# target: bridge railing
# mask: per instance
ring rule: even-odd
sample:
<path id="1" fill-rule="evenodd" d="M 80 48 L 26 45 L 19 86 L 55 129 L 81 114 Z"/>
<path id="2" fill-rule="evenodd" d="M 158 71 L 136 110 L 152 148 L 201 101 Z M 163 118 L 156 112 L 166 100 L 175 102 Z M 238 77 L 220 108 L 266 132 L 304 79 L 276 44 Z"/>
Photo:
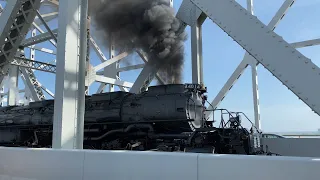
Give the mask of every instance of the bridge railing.
<path id="1" fill-rule="evenodd" d="M 318 180 L 320 175 L 320 159 L 273 156 L 272 157 L 262 156 L 222 155 L 187 153 L 144 152 L 79 150 L 34 149 L 14 148 L 4 148 L 0 147 L 0 179 L 48 180 L 103 180 L 107 179 L 114 180 L 125 180 L 129 179 L 134 180 L 202 180 L 215 179 L 232 180 L 236 177 L 239 180 L 299 180 L 303 179 L 314 180 Z"/>

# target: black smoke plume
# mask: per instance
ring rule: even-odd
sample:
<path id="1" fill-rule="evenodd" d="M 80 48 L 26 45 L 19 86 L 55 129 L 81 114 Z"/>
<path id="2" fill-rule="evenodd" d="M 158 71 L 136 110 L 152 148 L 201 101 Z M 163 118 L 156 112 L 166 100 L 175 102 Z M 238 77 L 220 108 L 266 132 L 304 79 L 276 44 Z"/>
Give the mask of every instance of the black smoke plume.
<path id="1" fill-rule="evenodd" d="M 184 61 L 184 49 L 183 44 L 187 37 L 185 31 L 179 32 L 180 22 L 174 15 L 174 9 L 170 7 L 169 0 L 89 0 L 89 14 L 94 21 L 97 29 L 103 32 L 104 40 L 106 42 L 110 41 L 110 36 L 117 47 L 121 47 L 123 50 L 131 52 L 142 50 L 147 56 L 148 60 L 152 63 L 157 65 L 160 67 L 159 72 L 162 78 L 166 79 L 168 83 L 181 83 L 182 79 L 182 69 Z"/>

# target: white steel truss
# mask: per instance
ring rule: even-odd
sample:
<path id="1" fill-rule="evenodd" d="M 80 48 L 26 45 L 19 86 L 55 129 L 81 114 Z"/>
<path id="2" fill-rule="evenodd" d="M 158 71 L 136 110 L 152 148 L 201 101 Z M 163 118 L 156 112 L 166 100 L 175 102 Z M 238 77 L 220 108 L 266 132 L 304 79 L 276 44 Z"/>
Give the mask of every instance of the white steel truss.
<path id="1" fill-rule="evenodd" d="M 191 0 L 192 3 L 204 13 L 249 53 L 247 56 L 251 55 L 304 102 L 315 112 L 320 115 L 320 102 L 317 93 L 320 89 L 320 86 L 313 84 L 319 81 L 320 73 L 320 69 L 311 60 L 307 58 L 273 31 L 279 20 L 277 20 L 277 16 L 272 20 L 269 26 L 264 25 L 261 21 L 254 16 L 234 0 L 227 1 L 221 0 L 215 0 L 211 1 L 207 0 Z M 287 9 L 292 5 L 294 1 L 287 0 L 279 10 L 284 12 L 281 16 L 277 15 L 281 18 Z M 237 17 L 237 21 L 233 20 Z M 250 36 L 254 34 L 257 36 Z M 241 69 L 238 74 L 240 74 Z M 245 67 L 246 65 L 241 66 Z"/>
<path id="2" fill-rule="evenodd" d="M 30 101 L 37 101 L 50 98 L 55 98 L 56 107 L 55 116 L 54 147 L 61 148 L 82 148 L 79 144 L 81 140 L 81 109 L 83 105 L 82 99 L 83 95 L 74 92 L 79 87 L 85 86 L 85 91 L 87 95 L 91 85 L 95 82 L 101 83 L 97 89 L 90 92 L 99 93 L 106 91 L 115 91 L 114 86 L 118 86 L 121 91 L 138 93 L 147 89 L 151 82 L 156 78 L 160 84 L 166 84 L 166 80 L 158 74 L 158 67 L 150 63 L 142 51 L 134 52 L 139 55 L 144 63 L 120 67 L 121 61 L 130 54 L 126 52 L 117 53 L 113 43 L 109 41 L 108 58 L 104 54 L 104 50 L 99 47 L 98 43 L 94 40 L 95 36 L 90 33 L 90 16 L 87 20 L 86 35 L 81 31 L 85 26 L 81 25 L 80 19 L 81 9 L 76 8 L 67 1 L 47 0 L 9 0 L 6 5 L 5 9 L 0 8 L 0 35 L 1 99 L 7 99 L 7 104 L 15 105 L 20 104 L 19 93 L 24 93 L 25 102 L 21 104 L 26 104 Z M 261 64 L 318 114 L 320 114 L 320 102 L 317 93 L 320 87 L 313 82 L 318 82 L 320 69 L 295 49 L 320 44 L 320 39 L 297 42 L 289 44 L 273 31 L 284 16 L 295 0 L 286 0 L 267 26 L 254 16 L 253 5 L 253 0 L 247 0 L 247 9 L 243 8 L 234 0 L 184 0 L 176 16 L 182 21 L 181 31 L 185 29 L 188 24 L 191 28 L 192 64 L 192 83 L 204 83 L 202 48 L 202 24 L 208 17 L 230 36 L 247 51 L 244 56 L 242 61 L 212 102 L 213 108 L 217 107 L 244 71 L 250 65 L 252 73 L 254 111 L 256 127 L 260 128 L 259 101 L 257 74 L 257 65 Z M 56 81 L 54 94 L 35 77 L 37 71 L 55 74 Z M 120 78 L 121 72 L 142 69 L 135 82 L 129 82 Z M 100 63 L 96 65 L 91 64 L 89 53 L 89 45 L 98 56 Z M 45 53 L 51 56 L 56 56 L 57 64 L 51 60 L 42 59 L 43 61 L 36 57 L 37 52 Z M 82 68 L 78 69 L 79 59 L 84 57 L 80 52 L 86 52 L 85 74 Z M 40 12 L 40 5 L 46 5 L 54 8 L 53 12 Z M 51 28 L 48 23 L 57 18 L 59 13 L 62 18 L 58 18 L 58 27 Z M 79 29 L 68 28 L 67 19 L 72 20 Z M 19 76 L 25 85 L 25 89 L 19 90 L 17 83 Z M 73 140 L 67 141 L 67 135 L 70 131 L 74 135 Z M 86 10 L 83 4 L 84 0 L 79 0 L 75 3 Z M 49 43 L 52 49 L 42 47 L 40 43 Z M 8 80 L 10 85 L 8 92 L 5 92 L 3 86 L 7 85 Z M 76 19 L 72 16 L 71 9 L 78 13 Z M 15 21 L 18 17 L 24 19 L 23 21 Z M 253 33 L 258 35 L 253 38 L 249 35 Z M 30 52 L 30 57 L 26 57 L 25 52 Z M 29 7 L 20 11 L 22 6 Z M 74 119 L 71 123 L 65 119 Z M 233 21 L 236 16 L 239 21 Z M 31 35 L 26 37 L 28 31 Z M 83 46 L 85 41 L 88 46 Z M 173 6 L 173 0 L 169 1 Z M 61 130 L 65 126 L 69 128 Z M 64 4 L 61 9 L 60 4 Z M 208 106 L 209 111 L 212 106 Z M 86 51 L 82 48 L 87 47 Z"/>

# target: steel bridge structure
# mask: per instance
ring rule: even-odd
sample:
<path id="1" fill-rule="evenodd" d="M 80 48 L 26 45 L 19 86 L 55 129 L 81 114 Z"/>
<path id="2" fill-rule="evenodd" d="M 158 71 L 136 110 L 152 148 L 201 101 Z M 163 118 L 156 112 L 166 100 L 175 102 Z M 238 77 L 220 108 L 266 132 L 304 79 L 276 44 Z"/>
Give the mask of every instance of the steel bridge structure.
<path id="1" fill-rule="evenodd" d="M 83 134 L 85 94 L 119 91 L 138 93 L 145 90 L 156 80 L 161 84 L 171 83 L 159 76 L 159 67 L 152 65 L 142 50 L 135 52 L 141 63 L 128 64 L 120 63 L 133 54 L 127 52 L 117 53 L 114 43 L 108 41 L 109 47 L 105 48 L 99 45 L 99 38 L 91 27 L 92 20 L 88 13 L 88 0 L 0 0 L 0 66 L 1 106 L 23 106 L 31 102 L 54 98 L 53 148 L 48 150 L 9 148 L 0 147 L 0 179 L 8 179 L 15 177 L 27 179 L 103 179 L 107 176 L 112 179 L 145 179 L 158 175 L 163 179 L 235 179 L 282 179 L 299 180 L 306 177 L 311 180 L 319 178 L 320 159 L 314 158 L 295 159 L 286 158 L 270 159 L 263 157 L 235 157 L 181 153 L 167 154 L 149 152 L 138 154 L 131 152 L 100 152 L 83 150 Z M 254 124 L 261 129 L 260 115 L 257 65 L 261 65 L 317 114 L 320 115 L 320 69 L 313 61 L 300 52 L 298 48 L 319 45 L 320 39 L 312 39 L 299 42 L 289 43 L 274 31 L 296 0 L 285 0 L 269 23 L 265 24 L 253 13 L 253 0 L 247 0 L 247 6 L 243 7 L 235 0 L 183 0 L 176 14 L 184 28 L 190 27 L 191 49 L 192 83 L 204 83 L 202 32 L 202 24 L 207 20 L 215 24 L 245 50 L 243 59 L 208 107 L 209 110 L 217 107 L 247 68 L 252 71 L 252 90 L 254 109 Z M 271 149 L 293 156 L 301 156 L 319 157 L 319 140 L 301 140 L 279 138 L 279 142 L 268 139 Z M 133 81 L 122 78 L 121 72 L 142 70 Z M 39 77 L 38 72 L 45 72 L 50 78 Z M 250 166 L 252 174 L 243 168 Z M 232 166 L 232 171 L 224 172 Z M 93 59 L 98 59 L 99 63 L 95 63 Z M 169 0 L 172 7 L 174 0 Z M 37 58 L 39 53 L 43 59 Z M 307 145 L 308 153 L 304 152 Z M 56 88 L 50 90 L 49 86 Z"/>
<path id="2" fill-rule="evenodd" d="M 158 69 L 149 63 L 143 52 L 137 52 L 143 63 L 119 67 L 119 62 L 130 54 L 126 52 L 117 55 L 111 41 L 107 58 L 102 51 L 90 30 L 90 18 L 87 13 L 88 3 L 84 4 L 80 1 L 34 0 L 11 0 L 6 2 L 5 9 L 1 8 L 1 17 L 0 41 L 1 47 L 0 56 L 2 95 L 2 105 L 18 105 L 27 104 L 32 101 L 39 101 L 50 98 L 55 98 L 55 138 L 58 147 L 73 148 L 77 147 L 74 142 L 64 143 L 68 131 L 82 131 L 77 126 L 77 121 L 81 121 L 84 93 L 92 92 L 97 93 L 108 91 L 114 91 L 116 86 L 122 91 L 128 91 L 137 93 L 146 89 L 156 77 L 161 84 L 167 83 L 158 74 Z M 243 7 L 234 0 L 216 0 L 212 1 L 198 0 L 184 0 L 176 15 L 186 27 L 191 26 L 192 72 L 192 83 L 203 83 L 202 31 L 201 27 L 204 21 L 208 18 L 217 25 L 246 51 L 242 60 L 223 87 L 213 100 L 209 109 L 217 107 L 248 66 L 252 72 L 253 96 L 255 125 L 260 128 L 259 96 L 257 76 L 257 65 L 262 65 L 316 113 L 320 115 L 320 100 L 318 94 L 320 88 L 317 84 L 320 78 L 320 69 L 308 58 L 296 49 L 320 44 L 320 38 L 301 42 L 289 43 L 274 31 L 277 26 L 296 0 L 286 0 L 282 5 L 268 24 L 263 24 L 253 13 L 253 0 L 247 0 L 247 7 Z M 35 74 L 35 70 L 55 74 L 55 94 L 45 87 L 47 82 L 39 82 Z M 136 69 L 142 69 L 136 80 L 131 83 L 120 78 L 121 72 Z M 50 54 L 56 56 L 56 60 L 44 61 L 36 58 L 37 52 Z M 90 50 L 94 51 L 100 60 L 101 64 L 93 65 L 90 60 Z M 52 50 L 41 46 L 41 42 L 49 42 L 56 49 Z M 51 11 L 45 14 L 40 13 L 41 7 L 50 7 Z M 25 89 L 18 90 L 18 80 L 23 82 Z M 96 82 L 100 83 L 98 89 L 90 89 L 91 85 Z M 58 27 L 54 28 L 48 23 L 58 20 Z M 73 22 L 77 27 L 71 27 L 69 22 Z M 68 127 L 63 132 L 60 127 Z M 69 121 L 65 119 L 75 119 L 75 121 Z"/>
<path id="3" fill-rule="evenodd" d="M 99 48 L 96 37 L 90 28 L 90 17 L 87 12 L 88 6 L 88 1 L 82 0 L 73 1 L 43 0 L 11 0 L 6 2 L 5 7 L 0 7 L 0 73 L 2 106 L 11 105 L 23 105 L 33 101 L 40 101 L 46 99 L 55 98 L 55 103 L 53 147 L 68 149 L 81 148 L 84 101 L 84 94 L 116 91 L 115 87 L 122 91 L 138 93 L 148 88 L 155 78 L 162 84 L 168 83 L 159 76 L 157 67 L 151 65 L 143 52 L 136 52 L 141 59 L 141 63 L 119 67 L 121 60 L 129 56 L 128 52 L 117 54 L 113 43 L 109 42 L 108 56 L 104 55 L 103 48 Z M 277 26 L 294 4 L 296 0 L 285 0 L 272 19 L 268 24 L 263 24 L 253 13 L 253 0 L 247 0 L 247 7 L 243 7 L 236 0 L 184 0 L 175 15 L 185 27 L 190 26 L 191 30 L 192 70 L 192 83 L 204 83 L 202 47 L 202 25 L 207 18 L 217 25 L 240 46 L 246 51 L 242 60 L 220 91 L 213 100 L 209 109 L 216 108 L 224 98 L 242 74 L 246 68 L 250 68 L 252 72 L 252 86 L 254 109 L 254 121 L 256 126 L 261 128 L 260 121 L 259 98 L 257 75 L 257 66 L 260 64 L 316 113 L 320 116 L 320 84 L 320 71 L 319 67 L 296 49 L 320 44 L 320 39 L 315 39 L 299 42 L 289 43 L 274 31 Z M 121 79 L 121 72 L 142 69 L 134 82 Z M 40 82 L 36 76 L 37 70 L 55 75 L 55 82 Z M 48 61 L 41 60 L 36 58 L 36 53 L 49 54 L 52 59 Z M 100 64 L 91 63 L 93 52 L 98 57 Z M 55 94 L 46 87 L 47 83 L 55 84 Z M 49 42 L 53 49 L 43 47 L 43 42 Z M 24 84 L 24 89 L 19 89 L 19 81 Z M 99 83 L 99 88 L 92 88 L 94 83 Z M 47 13 L 42 13 L 42 9 L 50 9 Z M 58 26 L 51 25 L 54 20 Z M 170 0 L 172 6 L 174 1 Z"/>

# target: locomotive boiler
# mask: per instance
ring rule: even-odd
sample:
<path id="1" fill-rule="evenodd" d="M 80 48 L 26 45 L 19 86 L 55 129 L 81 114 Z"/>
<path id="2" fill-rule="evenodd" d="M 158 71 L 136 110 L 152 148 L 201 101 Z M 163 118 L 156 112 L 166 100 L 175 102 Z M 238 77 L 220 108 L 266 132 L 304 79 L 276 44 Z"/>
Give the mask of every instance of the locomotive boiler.
<path id="1" fill-rule="evenodd" d="M 253 154 L 259 152 L 260 148 L 253 145 L 254 137 L 245 129 L 240 127 L 240 121 L 237 121 L 236 125 L 220 128 L 213 127 L 212 122 L 207 121 L 205 104 L 206 96 L 206 88 L 197 84 L 173 84 L 169 85 L 151 86 L 147 91 L 137 94 L 126 92 L 115 92 L 96 94 L 86 97 L 84 131 L 84 148 L 89 149 L 126 150 L 178 151 L 241 154 Z M 53 116 L 54 108 L 54 100 L 46 100 L 44 101 L 32 102 L 26 106 L 12 106 L 0 108 L 0 146 L 6 146 L 29 147 L 51 147 L 52 139 Z M 237 119 L 236 116 L 233 121 Z"/>

